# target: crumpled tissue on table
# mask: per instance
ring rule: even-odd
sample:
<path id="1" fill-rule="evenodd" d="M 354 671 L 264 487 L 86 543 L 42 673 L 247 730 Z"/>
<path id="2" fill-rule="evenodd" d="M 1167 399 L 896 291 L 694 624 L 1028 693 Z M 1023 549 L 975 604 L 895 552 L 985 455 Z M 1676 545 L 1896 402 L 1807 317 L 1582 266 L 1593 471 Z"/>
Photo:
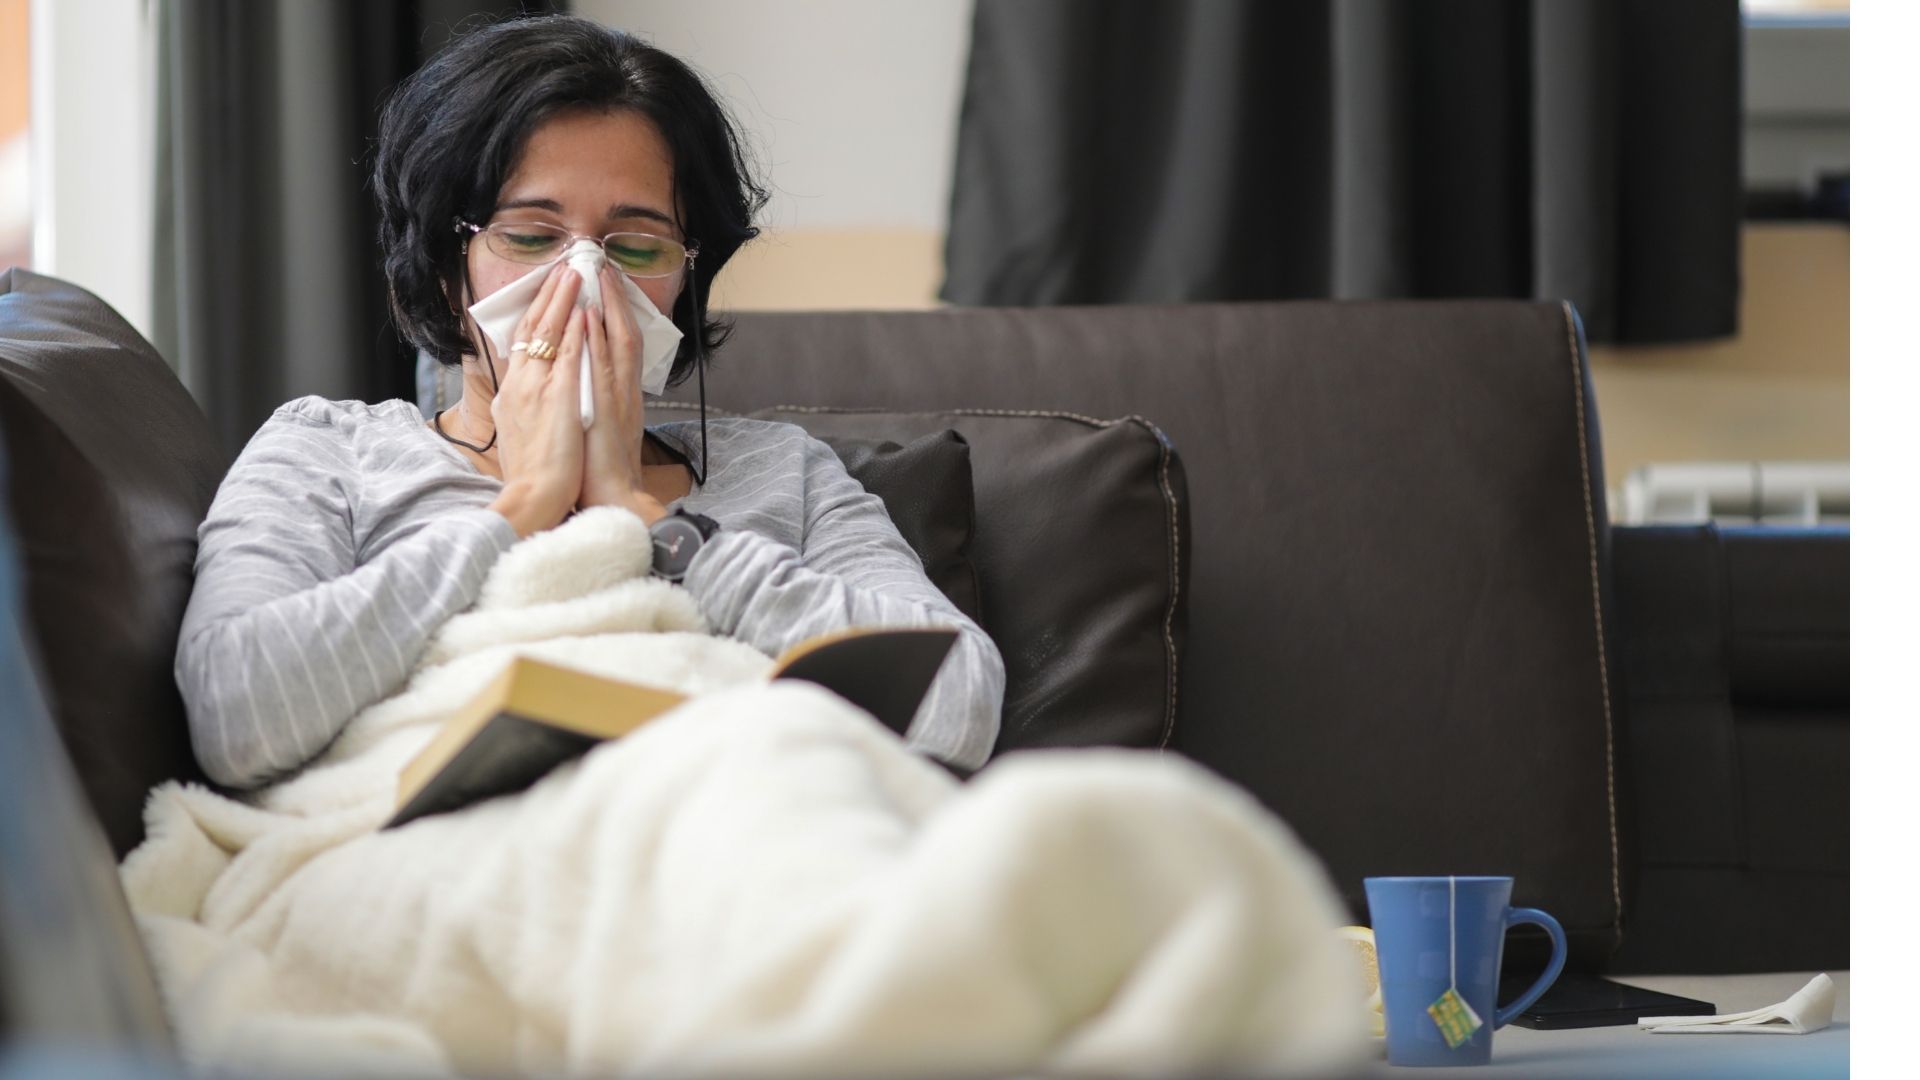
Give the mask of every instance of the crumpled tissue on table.
<path id="1" fill-rule="evenodd" d="M 1656 1033 L 1745 1034 L 1807 1034 L 1831 1025 L 1837 990 L 1829 976 L 1823 973 L 1815 976 L 1806 986 L 1782 1003 L 1745 1012 L 1708 1016 L 1681 1016 L 1641 1018 L 1638 1023 L 1640 1028 Z"/>

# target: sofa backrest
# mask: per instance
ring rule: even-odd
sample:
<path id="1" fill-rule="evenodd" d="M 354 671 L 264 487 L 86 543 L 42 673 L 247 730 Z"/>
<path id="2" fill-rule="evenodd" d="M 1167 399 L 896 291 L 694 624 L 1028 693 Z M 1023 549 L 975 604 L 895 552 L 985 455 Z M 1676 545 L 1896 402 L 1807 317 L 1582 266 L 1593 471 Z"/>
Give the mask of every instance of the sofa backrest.
<path id="1" fill-rule="evenodd" d="M 174 645 L 190 591 L 198 528 L 226 467 L 203 413 L 151 346 L 101 299 L 68 283 L 16 268 L 0 274 L 0 433 L 15 467 L 9 496 L 22 561 L 27 622 L 39 646 L 59 732 L 117 855 L 130 850 L 143 834 L 141 816 L 147 791 L 161 779 L 201 777 L 191 751 L 183 704 L 172 674 Z"/>
<path id="2" fill-rule="evenodd" d="M 1602 463 L 1582 335 L 1571 308 L 1535 302 L 1322 302 L 742 315 L 707 377 L 710 400 L 741 412 L 785 405 L 913 411 L 965 409 L 1067 410 L 1101 417 L 1144 416 L 1167 434 L 1184 464 L 1191 501 L 1192 549 L 1178 715 L 1169 745 L 1241 784 L 1282 815 L 1326 861 L 1357 919 L 1365 917 L 1361 878 L 1373 874 L 1515 873 L 1517 903 L 1537 903 L 1560 917 L 1583 952 L 1613 948 L 1624 916 L 1610 677 L 1604 634 L 1607 561 Z"/>
<path id="3" fill-rule="evenodd" d="M 929 412 L 1002 409 L 1151 419 L 1178 450 L 1190 498 L 1180 595 L 1188 633 L 1175 680 L 1154 680 L 1153 695 L 1178 698 L 1166 744 L 1238 782 L 1282 815 L 1326 861 L 1356 917 L 1365 917 L 1360 878 L 1375 873 L 1514 873 L 1517 901 L 1547 907 L 1588 951 L 1613 947 L 1624 915 L 1612 689 L 1605 640 L 1608 553 L 1596 423 L 1578 321 L 1563 306 L 1511 302 L 1238 304 L 743 316 L 708 379 L 713 400 L 740 412 L 789 405 Z M 198 527 L 225 466 L 196 407 L 152 350 L 96 297 L 18 269 L 0 280 L 0 426 L 24 473 L 12 493 L 28 580 L 28 607 L 69 751 L 117 848 L 139 838 L 138 805 L 153 780 L 195 775 L 170 664 Z"/>

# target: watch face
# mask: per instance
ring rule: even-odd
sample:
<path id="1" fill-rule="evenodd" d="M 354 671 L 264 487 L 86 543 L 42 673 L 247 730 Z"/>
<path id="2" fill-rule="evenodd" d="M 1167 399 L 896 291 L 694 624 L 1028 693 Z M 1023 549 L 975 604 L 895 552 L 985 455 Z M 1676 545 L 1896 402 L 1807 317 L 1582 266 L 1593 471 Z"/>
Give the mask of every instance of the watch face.
<path id="1" fill-rule="evenodd" d="M 695 553 L 699 550 L 704 538 L 697 525 L 682 518 L 670 516 L 659 521 L 652 528 L 653 542 L 654 572 L 675 581 L 683 576 Z"/>

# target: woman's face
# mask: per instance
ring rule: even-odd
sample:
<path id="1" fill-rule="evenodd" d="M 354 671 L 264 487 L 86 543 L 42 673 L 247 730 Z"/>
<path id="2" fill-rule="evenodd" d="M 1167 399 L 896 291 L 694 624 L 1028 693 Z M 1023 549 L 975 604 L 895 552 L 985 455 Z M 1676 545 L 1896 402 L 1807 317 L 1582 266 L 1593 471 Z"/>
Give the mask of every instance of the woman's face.
<path id="1" fill-rule="evenodd" d="M 687 238 L 680 225 L 673 198 L 673 166 L 670 151 L 654 124 L 639 112 L 621 110 L 610 112 L 578 112 L 559 115 L 536 128 L 503 186 L 491 224 L 505 222 L 557 224 L 573 235 L 597 238 L 613 232 L 641 232 L 667 236 L 685 245 Z M 467 270 L 477 302 L 535 268 L 501 258 L 477 235 L 467 248 Z M 632 278 L 661 312 L 670 314 L 687 274 L 684 268 L 666 277 Z"/>

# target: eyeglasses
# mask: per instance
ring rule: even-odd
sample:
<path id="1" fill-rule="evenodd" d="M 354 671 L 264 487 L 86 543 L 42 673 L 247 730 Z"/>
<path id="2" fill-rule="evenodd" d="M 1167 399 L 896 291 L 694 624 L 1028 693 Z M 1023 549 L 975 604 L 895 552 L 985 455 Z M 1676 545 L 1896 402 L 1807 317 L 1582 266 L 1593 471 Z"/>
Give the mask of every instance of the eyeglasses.
<path id="1" fill-rule="evenodd" d="M 504 260 L 529 265 L 543 264 L 560 258 L 575 239 L 588 239 L 600 244 L 608 260 L 629 276 L 643 278 L 665 277 L 691 264 L 698 253 L 698 244 L 685 245 L 668 237 L 642 232 L 618 232 L 599 237 L 580 237 L 557 225 L 534 222 L 495 223 L 484 227 L 456 219 L 454 231 L 484 236 L 488 250 Z"/>

